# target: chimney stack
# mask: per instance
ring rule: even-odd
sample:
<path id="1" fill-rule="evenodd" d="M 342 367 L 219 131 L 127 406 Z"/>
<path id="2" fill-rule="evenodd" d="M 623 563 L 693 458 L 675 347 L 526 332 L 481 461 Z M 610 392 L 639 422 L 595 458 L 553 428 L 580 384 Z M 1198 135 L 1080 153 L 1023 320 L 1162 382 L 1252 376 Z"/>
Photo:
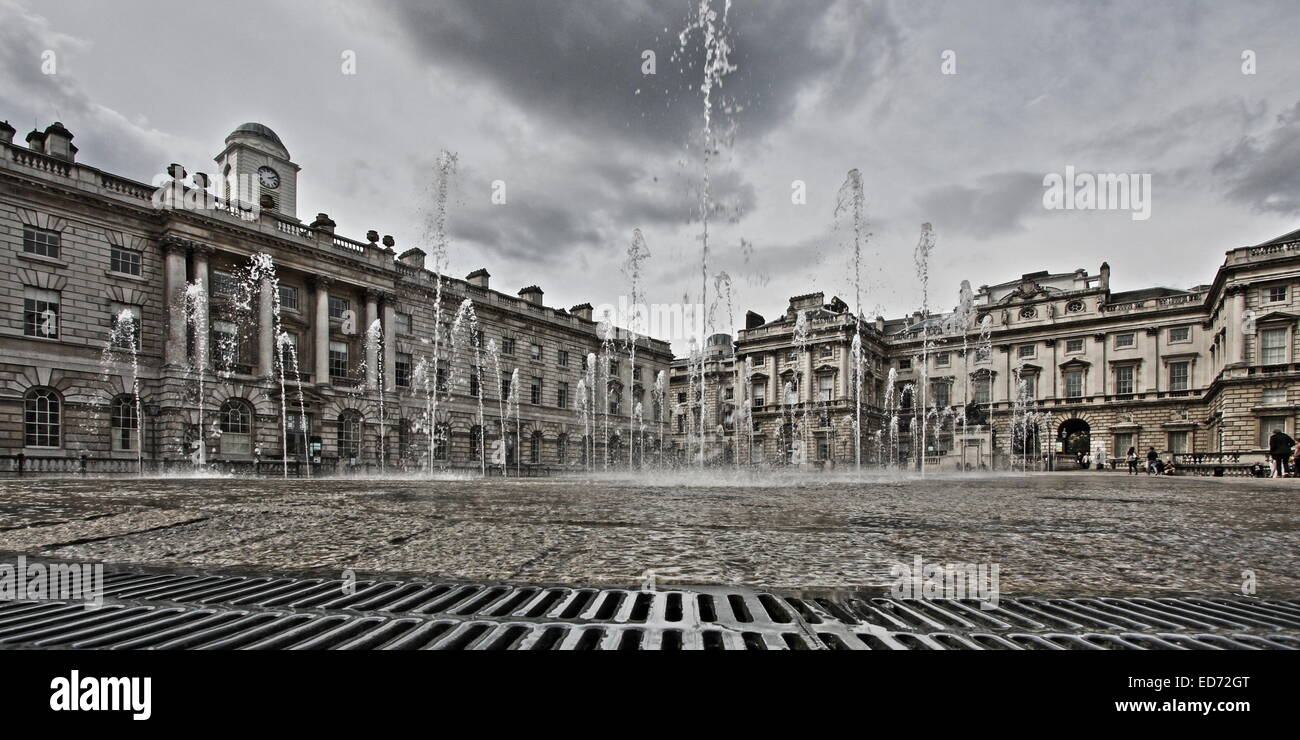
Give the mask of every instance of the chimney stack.
<path id="1" fill-rule="evenodd" d="M 401 253 L 398 257 L 398 261 L 406 265 L 419 269 L 424 269 L 426 253 L 417 247 L 413 247 Z"/>
<path id="2" fill-rule="evenodd" d="M 593 308 L 590 303 L 582 303 L 574 306 L 570 308 L 570 313 L 584 320 L 591 321 L 592 317 Z"/>
<path id="3" fill-rule="evenodd" d="M 72 144 L 73 134 L 59 122 L 54 122 L 44 130 L 44 153 L 50 156 L 70 162 L 75 161 L 76 147 Z"/>
<path id="4" fill-rule="evenodd" d="M 0 142 L 7 144 L 12 144 L 14 134 L 16 133 L 16 129 L 6 120 L 0 123 Z"/>
<path id="5" fill-rule="evenodd" d="M 490 273 L 483 267 L 470 273 L 466 278 L 470 285 L 485 289 L 489 288 Z"/>
<path id="6" fill-rule="evenodd" d="M 532 305 L 542 306 L 543 293 L 542 289 L 536 285 L 532 285 L 521 289 L 518 293 L 519 297 Z"/>
<path id="7" fill-rule="evenodd" d="M 1101 266 L 1099 286 L 1102 291 L 1109 291 L 1110 272 L 1111 272 L 1108 262 L 1103 262 Z"/>

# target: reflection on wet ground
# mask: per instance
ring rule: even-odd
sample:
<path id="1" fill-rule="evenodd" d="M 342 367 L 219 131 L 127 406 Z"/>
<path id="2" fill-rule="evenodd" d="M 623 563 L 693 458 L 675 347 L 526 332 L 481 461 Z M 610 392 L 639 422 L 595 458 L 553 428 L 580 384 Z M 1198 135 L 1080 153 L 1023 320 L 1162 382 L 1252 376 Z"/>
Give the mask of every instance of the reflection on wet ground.
<path id="1" fill-rule="evenodd" d="M 636 584 L 652 570 L 657 583 L 732 584 L 807 590 L 884 588 L 891 583 L 890 566 L 921 556 L 926 563 L 997 563 L 1004 595 L 1239 593 L 1244 571 L 1252 571 L 1259 596 L 1300 596 L 1296 559 L 1300 544 L 1296 502 L 1300 488 L 1294 480 L 1131 477 L 1097 472 L 926 479 L 715 475 L 685 472 L 647 482 L 609 476 L 518 480 L 320 479 L 8 479 L 0 482 L 0 551 L 109 562 L 218 568 L 246 566 L 271 570 L 383 573 L 442 579 L 594 584 Z"/>

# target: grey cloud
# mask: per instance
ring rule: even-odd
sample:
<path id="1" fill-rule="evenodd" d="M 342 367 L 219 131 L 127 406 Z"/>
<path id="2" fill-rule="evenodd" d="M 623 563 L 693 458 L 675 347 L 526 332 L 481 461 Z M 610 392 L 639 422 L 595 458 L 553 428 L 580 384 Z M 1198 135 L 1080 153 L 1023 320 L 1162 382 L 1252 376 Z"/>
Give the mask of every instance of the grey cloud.
<path id="1" fill-rule="evenodd" d="M 1212 172 L 1226 178 L 1226 197 L 1247 205 L 1257 212 L 1290 215 L 1300 214 L 1300 101 L 1291 108 L 1278 116 L 1276 127 L 1261 134 L 1244 136 L 1217 159 Z"/>
<path id="2" fill-rule="evenodd" d="M 639 0 L 600 4 L 598 13 L 587 3 L 553 0 L 519 3 L 494 0 L 459 0 L 434 4 L 405 2 L 389 6 L 393 22 L 427 60 L 494 85 L 505 98 L 567 130 L 675 147 L 701 125 L 702 103 L 698 90 L 699 64 L 672 60 L 680 32 L 692 12 L 692 3 Z M 722 94 L 743 107 L 743 132 L 759 135 L 779 125 L 791 113 L 800 93 L 815 87 L 841 107 L 864 94 L 885 60 L 894 56 L 899 34 L 884 4 L 817 0 L 808 3 L 735 3 L 729 16 L 735 44 L 731 59 L 738 70 L 725 79 Z M 641 52 L 647 48 L 656 52 L 657 75 L 641 75 Z M 701 60 L 699 49 L 688 49 L 684 59 Z"/>
<path id="3" fill-rule="evenodd" d="M 979 178 L 975 186 L 949 185 L 932 190 L 918 198 L 918 205 L 925 218 L 932 221 L 939 231 L 964 233 L 981 239 L 1024 230 L 1023 218 L 1042 209 L 1043 173 L 1004 172 L 985 175 Z"/>

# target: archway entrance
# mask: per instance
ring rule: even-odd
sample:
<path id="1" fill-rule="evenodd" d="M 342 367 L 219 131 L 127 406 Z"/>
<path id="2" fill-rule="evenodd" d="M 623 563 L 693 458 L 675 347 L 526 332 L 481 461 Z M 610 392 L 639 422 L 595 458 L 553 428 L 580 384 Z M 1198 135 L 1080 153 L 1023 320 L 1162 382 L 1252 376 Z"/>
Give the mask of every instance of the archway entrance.
<path id="1" fill-rule="evenodd" d="M 1090 453 L 1090 426 L 1085 420 L 1076 418 L 1067 420 L 1061 424 L 1058 430 L 1058 441 L 1062 443 L 1061 448 L 1064 453 L 1073 455 Z"/>

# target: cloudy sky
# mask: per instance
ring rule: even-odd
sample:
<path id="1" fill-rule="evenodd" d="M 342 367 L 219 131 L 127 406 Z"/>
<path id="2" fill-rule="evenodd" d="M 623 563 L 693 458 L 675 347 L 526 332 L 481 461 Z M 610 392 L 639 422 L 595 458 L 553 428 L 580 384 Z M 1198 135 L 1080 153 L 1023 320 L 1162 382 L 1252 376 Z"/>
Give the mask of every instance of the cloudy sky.
<path id="1" fill-rule="evenodd" d="M 790 295 L 819 290 L 853 299 L 847 231 L 835 218 L 836 193 L 850 167 L 863 172 L 870 234 L 865 250 L 863 310 L 897 316 L 920 305 L 913 252 L 922 222 L 933 222 L 937 237 L 930 287 L 939 309 L 953 305 L 960 280 L 989 285 L 1037 270 L 1067 271 L 1111 262 L 1114 290 L 1209 282 L 1225 251 L 1300 228 L 1300 57 L 1295 41 L 1300 5 L 1295 2 L 907 2 L 734 0 L 727 19 L 736 70 L 725 79 L 715 119 L 726 131 L 711 169 L 719 211 L 710 229 L 711 273 L 724 269 L 734 279 L 736 308 L 777 315 Z M 58 118 L 75 133 L 81 161 L 148 182 L 170 161 L 208 172 L 227 132 L 245 120 L 273 127 L 300 166 L 299 216 L 328 212 L 345 235 L 393 234 L 400 248 L 419 245 L 429 213 L 431 168 L 440 149 L 458 152 L 461 165 L 450 208 L 452 273 L 487 267 L 501 291 L 539 283 L 549 305 L 614 302 L 629 289 L 620 269 L 634 228 L 644 231 L 651 256 L 645 267 L 650 302 L 672 302 L 699 291 L 702 51 L 697 33 L 680 49 L 678 35 L 696 12 L 690 0 L 427 0 L 423 2 L 90 2 L 0 0 L 0 116 L 24 133 Z M 1151 217 L 1142 222 L 1125 211 L 1050 211 L 1043 208 L 1043 177 L 1071 165 L 1084 172 L 1151 174 Z M 56 52 L 57 74 L 41 74 L 45 50 Z M 506 182 L 506 204 L 490 202 L 494 180 Z M 790 202 L 795 180 L 807 183 L 806 204 Z M 342 74 L 342 54 L 355 52 L 356 75 Z M 656 75 L 642 74 L 645 50 L 655 52 Z M 945 51 L 953 52 L 957 74 L 942 74 Z M 1255 74 L 1243 74 L 1243 54 L 1250 51 Z"/>

